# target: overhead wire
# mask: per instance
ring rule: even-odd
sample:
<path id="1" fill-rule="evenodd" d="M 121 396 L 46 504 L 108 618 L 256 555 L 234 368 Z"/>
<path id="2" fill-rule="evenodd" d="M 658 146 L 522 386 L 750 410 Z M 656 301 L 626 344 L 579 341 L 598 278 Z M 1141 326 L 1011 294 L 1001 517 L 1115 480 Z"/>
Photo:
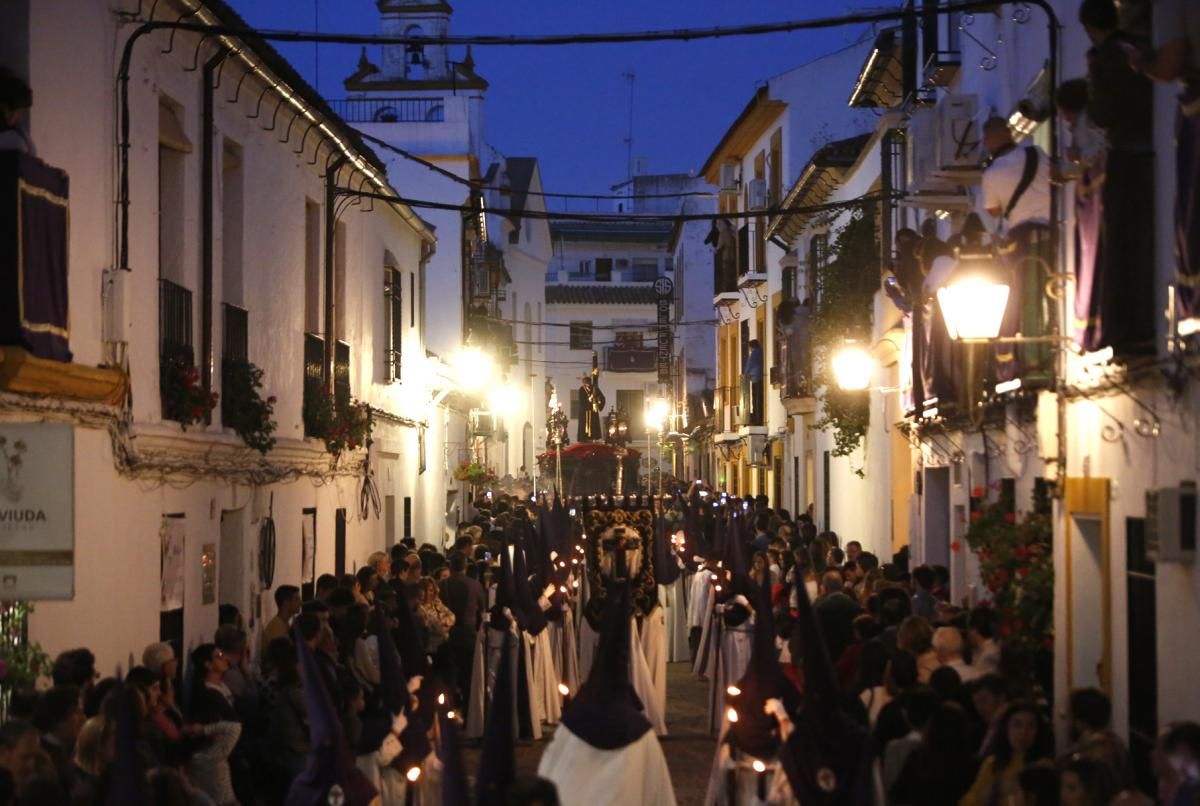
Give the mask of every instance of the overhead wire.
<path id="1" fill-rule="evenodd" d="M 792 208 L 766 208 L 757 210 L 705 213 L 652 214 L 597 214 L 560 211 L 508 210 L 495 210 L 475 205 L 458 204 L 344 188 L 337 188 L 340 193 L 401 204 L 410 208 L 452 211 L 475 215 L 492 212 L 508 217 L 539 220 L 560 220 L 595 223 L 685 223 L 691 221 L 706 221 L 759 218 L 796 215 L 812 215 L 843 210 L 903 198 L 906 194 L 898 192 L 880 192 L 851 199 Z"/>
<path id="2" fill-rule="evenodd" d="M 631 194 L 627 195 L 613 194 L 562 193 L 556 192 L 525 190 L 518 190 L 500 185 L 484 185 L 463 177 L 390 142 L 368 134 L 360 132 L 362 138 L 460 184 L 478 190 L 547 198 L 578 199 L 603 201 L 608 200 L 619 201 L 634 200 L 685 198 L 718 198 L 718 193 L 703 191 L 688 191 L 672 193 L 650 194 Z"/>

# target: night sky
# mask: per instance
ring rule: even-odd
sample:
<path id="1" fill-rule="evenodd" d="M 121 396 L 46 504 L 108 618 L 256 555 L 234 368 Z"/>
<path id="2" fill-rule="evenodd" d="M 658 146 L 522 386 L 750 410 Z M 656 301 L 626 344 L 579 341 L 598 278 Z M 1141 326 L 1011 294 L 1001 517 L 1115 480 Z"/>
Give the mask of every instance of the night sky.
<path id="1" fill-rule="evenodd" d="M 629 85 L 621 74 L 634 71 L 634 158 L 642 158 L 649 174 L 697 170 L 762 81 L 866 35 L 862 25 L 842 29 L 694 42 L 545 47 L 494 47 L 474 49 L 476 69 L 489 83 L 485 139 L 508 156 L 533 156 L 539 158 L 547 191 L 601 193 L 626 178 L 626 135 L 629 117 Z M 520 34 L 638 30 L 733 25 L 834 15 L 855 10 L 844 0 L 479 0 L 453 0 L 452 34 Z M 232 0 L 234 6 L 256 27 L 282 29 L 334 32 L 377 33 L 380 29 L 375 0 Z M 360 52 L 355 46 L 321 45 L 319 55 L 319 85 L 313 44 L 280 44 L 276 47 L 328 98 L 345 97 L 341 79 L 352 73 Z M 379 47 L 368 50 L 369 59 L 380 64 Z M 588 202 L 574 202 L 571 209 L 587 209 Z M 451 58 L 462 59 L 462 50 L 455 48 Z M 848 94 L 848 86 L 831 90 Z"/>

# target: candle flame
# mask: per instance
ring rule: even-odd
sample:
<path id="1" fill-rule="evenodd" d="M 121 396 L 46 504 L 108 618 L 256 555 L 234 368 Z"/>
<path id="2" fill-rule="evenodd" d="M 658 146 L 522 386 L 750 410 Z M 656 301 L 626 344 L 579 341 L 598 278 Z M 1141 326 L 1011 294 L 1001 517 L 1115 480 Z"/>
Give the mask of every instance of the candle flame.
<path id="1" fill-rule="evenodd" d="M 752 766 L 755 772 L 762 773 L 766 771 L 766 765 L 760 760 L 756 759 L 752 762 Z"/>
<path id="2" fill-rule="evenodd" d="M 737 696 L 741 694 L 741 690 L 735 685 L 731 685 L 727 687 L 727 693 L 731 696 Z"/>
<path id="3" fill-rule="evenodd" d="M 727 718 L 730 723 L 736 723 L 738 720 L 738 715 L 735 709 L 729 708 L 727 711 Z"/>
<path id="4" fill-rule="evenodd" d="M 561 695 L 565 697 L 570 695 L 570 690 L 568 686 L 564 683 L 560 683 L 558 686 L 558 690 Z"/>
<path id="5" fill-rule="evenodd" d="M 416 782 L 420 776 L 421 772 L 420 767 L 411 767 L 406 773 L 406 778 L 411 782 Z"/>

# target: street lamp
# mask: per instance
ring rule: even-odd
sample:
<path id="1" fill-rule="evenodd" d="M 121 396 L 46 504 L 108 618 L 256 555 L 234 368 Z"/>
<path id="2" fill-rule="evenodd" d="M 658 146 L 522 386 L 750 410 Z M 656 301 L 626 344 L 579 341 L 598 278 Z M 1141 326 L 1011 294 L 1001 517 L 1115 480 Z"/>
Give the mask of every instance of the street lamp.
<path id="1" fill-rule="evenodd" d="M 494 388 L 489 397 L 489 407 L 493 415 L 503 418 L 508 416 L 517 411 L 520 403 L 520 393 L 515 387 L 505 384 Z"/>
<path id="2" fill-rule="evenodd" d="M 664 430 L 665 423 L 671 412 L 671 403 L 664 398 L 658 397 L 649 401 L 646 408 L 646 425 L 648 431 L 660 432 Z"/>
<path id="3" fill-rule="evenodd" d="M 957 266 L 949 282 L 936 292 L 949 335 L 953 339 L 976 340 L 995 340 L 999 335 L 1011 288 L 1006 278 L 998 270 L 990 254 L 959 254 Z"/>
<path id="4" fill-rule="evenodd" d="M 615 448 L 614 452 L 617 458 L 617 469 L 615 493 L 619 496 L 623 494 L 623 473 L 624 461 L 627 454 L 626 446 L 629 440 L 629 430 L 628 417 L 623 409 L 612 409 L 605 418 L 605 425 L 606 441 Z"/>
<path id="5" fill-rule="evenodd" d="M 831 362 L 836 382 L 839 388 L 845 391 L 863 391 L 870 387 L 875 362 L 871 354 L 861 345 L 848 339 L 843 346 L 833 355 Z"/>
<path id="6" fill-rule="evenodd" d="M 491 358 L 484 351 L 477 347 L 466 347 L 451 359 L 451 363 L 456 384 L 465 391 L 472 392 L 481 390 L 491 382 L 495 373 L 495 365 Z"/>

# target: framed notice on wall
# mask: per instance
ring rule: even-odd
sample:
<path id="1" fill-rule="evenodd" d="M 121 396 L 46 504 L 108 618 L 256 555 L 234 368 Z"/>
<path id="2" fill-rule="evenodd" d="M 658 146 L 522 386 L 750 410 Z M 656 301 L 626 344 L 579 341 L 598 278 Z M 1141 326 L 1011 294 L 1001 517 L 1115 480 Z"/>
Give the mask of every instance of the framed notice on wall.
<path id="1" fill-rule="evenodd" d="M 316 530 L 317 510 L 313 508 L 304 508 L 302 512 L 301 532 L 302 538 L 302 548 L 301 585 L 302 597 L 306 600 L 311 599 L 315 594 L 316 558 Z"/>
<path id="2" fill-rule="evenodd" d="M 161 611 L 166 612 L 181 609 L 184 605 L 185 579 L 185 539 L 186 521 L 183 514 L 164 515 L 160 531 Z"/>
<path id="3" fill-rule="evenodd" d="M 0 600 L 67 600 L 73 598 L 74 521 L 73 430 L 69 424 L 38 423 L 34 424 L 0 424 Z"/>

